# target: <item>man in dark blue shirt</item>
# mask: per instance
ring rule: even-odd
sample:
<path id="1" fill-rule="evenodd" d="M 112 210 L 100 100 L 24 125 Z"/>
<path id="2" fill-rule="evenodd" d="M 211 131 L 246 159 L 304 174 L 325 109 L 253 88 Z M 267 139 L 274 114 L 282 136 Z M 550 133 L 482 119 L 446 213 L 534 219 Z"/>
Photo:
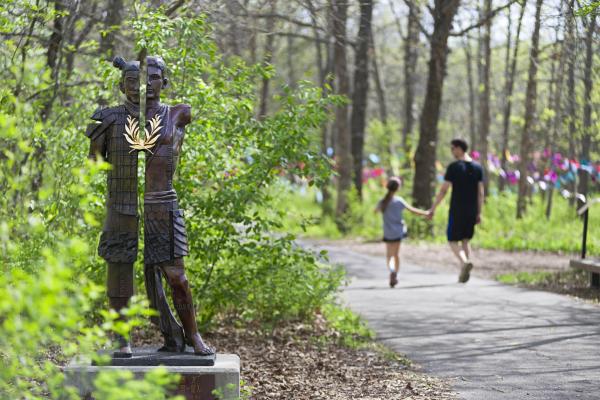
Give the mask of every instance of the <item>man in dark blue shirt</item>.
<path id="1" fill-rule="evenodd" d="M 459 282 L 464 283 L 469 280 L 473 264 L 470 259 L 471 251 L 469 241 L 473 238 L 475 225 L 481 222 L 481 212 L 484 198 L 483 171 L 482 167 L 467 155 L 468 144 L 463 139 L 453 139 L 451 143 L 451 152 L 456 160 L 449 165 L 444 176 L 444 181 L 432 207 L 429 212 L 429 218 L 433 217 L 435 210 L 444 197 L 451 185 L 452 190 L 447 231 L 447 237 L 451 248 L 461 264 L 462 268 L 459 277 Z"/>

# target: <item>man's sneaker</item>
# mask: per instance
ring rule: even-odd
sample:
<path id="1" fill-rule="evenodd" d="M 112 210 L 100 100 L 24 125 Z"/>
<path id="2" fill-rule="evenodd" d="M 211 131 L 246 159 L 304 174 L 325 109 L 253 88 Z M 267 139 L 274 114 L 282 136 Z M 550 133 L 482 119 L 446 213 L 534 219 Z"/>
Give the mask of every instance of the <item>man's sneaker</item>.
<path id="1" fill-rule="evenodd" d="M 389 284 L 391 288 L 394 288 L 398 282 L 397 277 L 397 273 L 395 272 L 390 272 L 390 277 Z"/>
<path id="2" fill-rule="evenodd" d="M 470 278 L 470 273 L 473 267 L 473 263 L 469 261 L 465 263 L 464 263 L 459 276 L 458 282 L 461 283 L 467 283 Z"/>

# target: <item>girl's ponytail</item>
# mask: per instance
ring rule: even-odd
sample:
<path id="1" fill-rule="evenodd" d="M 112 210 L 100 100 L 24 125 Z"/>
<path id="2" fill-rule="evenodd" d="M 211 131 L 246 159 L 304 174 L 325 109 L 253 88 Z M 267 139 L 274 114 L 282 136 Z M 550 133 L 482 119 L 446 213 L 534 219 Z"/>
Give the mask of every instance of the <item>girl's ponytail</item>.
<path id="1" fill-rule="evenodd" d="M 388 191 L 384 198 L 382 199 L 381 204 L 381 213 L 385 212 L 386 209 L 393 197 L 395 193 L 398 189 L 400 186 L 401 182 L 400 178 L 396 177 L 393 177 L 388 180 L 386 187 Z"/>

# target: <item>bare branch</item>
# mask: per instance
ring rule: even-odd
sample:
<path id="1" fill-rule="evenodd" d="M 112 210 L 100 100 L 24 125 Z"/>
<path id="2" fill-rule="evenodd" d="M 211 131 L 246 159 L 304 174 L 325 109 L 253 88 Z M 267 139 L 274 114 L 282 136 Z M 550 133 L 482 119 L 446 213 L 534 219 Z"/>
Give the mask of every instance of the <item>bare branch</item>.
<path id="1" fill-rule="evenodd" d="M 165 15 L 170 16 L 171 16 L 182 6 L 186 3 L 186 0 L 178 0 L 174 1 L 170 4 L 165 12 Z"/>
<path id="2" fill-rule="evenodd" d="M 309 28 L 315 28 L 321 31 L 325 31 L 323 28 L 317 25 L 315 26 L 311 23 L 306 22 L 298 20 L 286 15 L 275 13 L 249 13 L 245 14 L 234 14 L 234 16 L 241 17 L 264 18 L 274 18 L 281 19 L 299 26 Z"/>
<path id="3" fill-rule="evenodd" d="M 424 34 L 429 41 L 431 40 L 431 33 L 422 25 L 422 21 L 419 19 L 418 23 L 420 31 Z M 412 11 L 414 7 L 416 7 L 411 0 L 404 0 L 404 1 L 408 8 Z M 431 15 L 434 15 L 432 10 L 431 7 L 427 6 L 428 10 L 430 11 Z M 415 12 L 415 15 L 418 15 L 418 12 Z"/>
<path id="4" fill-rule="evenodd" d="M 509 7 L 520 0 L 510 0 L 508 3 L 493 10 L 488 14 L 474 24 L 467 27 L 457 32 L 451 32 L 449 36 L 461 36 L 465 34 L 474 29 L 478 28 L 482 26 L 492 19 L 501 11 Z"/>
<path id="5" fill-rule="evenodd" d="M 60 85 L 62 89 L 73 87 L 89 85 L 96 85 L 104 83 L 98 80 L 89 80 L 87 81 L 83 81 L 68 83 L 64 83 Z M 54 89 L 54 85 L 44 88 L 32 94 L 26 98 L 26 102 L 32 100 L 44 93 L 50 91 Z"/>

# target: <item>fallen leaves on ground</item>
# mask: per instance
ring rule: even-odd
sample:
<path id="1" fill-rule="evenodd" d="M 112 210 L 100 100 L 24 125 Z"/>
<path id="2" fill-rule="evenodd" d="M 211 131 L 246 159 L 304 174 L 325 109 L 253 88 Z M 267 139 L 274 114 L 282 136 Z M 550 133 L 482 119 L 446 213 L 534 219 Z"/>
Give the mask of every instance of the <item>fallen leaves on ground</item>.
<path id="1" fill-rule="evenodd" d="M 293 323 L 266 334 L 251 326 L 236 329 L 227 327 L 220 328 L 209 334 L 204 335 L 205 339 L 221 353 L 234 353 L 240 356 L 242 368 L 241 376 L 246 386 L 252 388 L 250 399 L 265 400 L 302 400 L 325 399 L 329 400 L 362 399 L 366 400 L 385 399 L 440 400 L 455 399 L 447 383 L 414 370 L 406 366 L 407 361 L 392 353 L 382 352 L 380 345 L 372 344 L 361 350 L 351 349 L 338 344 L 335 332 L 327 328 L 323 319 L 318 317 L 314 324 Z M 146 339 L 144 345 L 150 344 Z"/>

